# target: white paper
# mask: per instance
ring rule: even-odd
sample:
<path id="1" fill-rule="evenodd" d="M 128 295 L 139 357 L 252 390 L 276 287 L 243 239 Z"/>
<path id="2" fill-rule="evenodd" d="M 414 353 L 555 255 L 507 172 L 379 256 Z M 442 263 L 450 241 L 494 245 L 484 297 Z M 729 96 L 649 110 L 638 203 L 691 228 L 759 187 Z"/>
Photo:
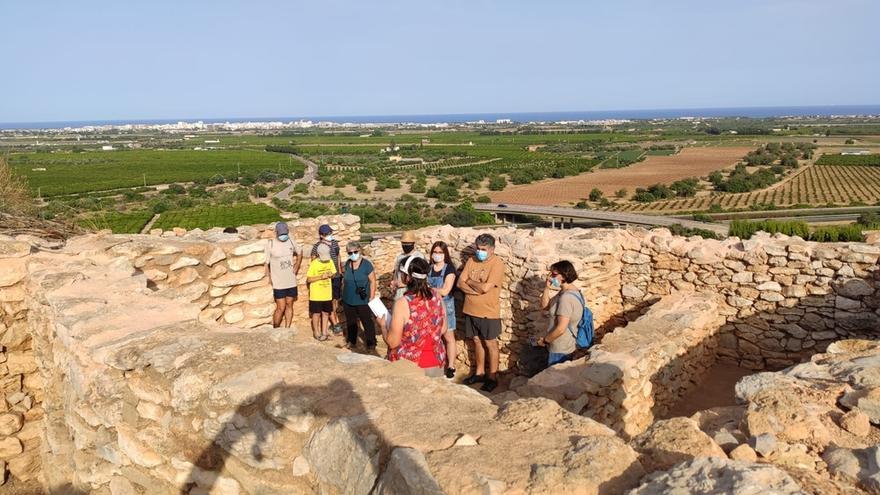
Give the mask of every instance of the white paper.
<path id="1" fill-rule="evenodd" d="M 371 310 L 376 318 L 381 318 L 388 315 L 388 311 L 384 304 L 379 297 L 377 297 L 369 301 L 368 305 Z"/>

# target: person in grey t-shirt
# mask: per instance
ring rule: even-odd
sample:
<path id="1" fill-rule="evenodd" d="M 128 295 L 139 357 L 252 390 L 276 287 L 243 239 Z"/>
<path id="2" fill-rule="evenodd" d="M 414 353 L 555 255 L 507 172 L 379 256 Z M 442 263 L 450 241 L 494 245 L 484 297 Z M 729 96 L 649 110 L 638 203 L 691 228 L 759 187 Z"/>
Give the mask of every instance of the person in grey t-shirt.
<path id="1" fill-rule="evenodd" d="M 550 266 L 550 272 L 541 299 L 541 306 L 543 310 L 549 310 L 550 316 L 550 323 L 546 335 L 537 341 L 538 346 L 547 346 L 549 351 L 548 366 L 567 361 L 576 349 L 576 339 L 579 323 L 583 315 L 583 306 L 576 294 L 580 290 L 574 284 L 579 277 L 572 264 L 566 260 L 556 262 Z M 551 288 L 558 288 L 559 292 L 551 297 Z"/>

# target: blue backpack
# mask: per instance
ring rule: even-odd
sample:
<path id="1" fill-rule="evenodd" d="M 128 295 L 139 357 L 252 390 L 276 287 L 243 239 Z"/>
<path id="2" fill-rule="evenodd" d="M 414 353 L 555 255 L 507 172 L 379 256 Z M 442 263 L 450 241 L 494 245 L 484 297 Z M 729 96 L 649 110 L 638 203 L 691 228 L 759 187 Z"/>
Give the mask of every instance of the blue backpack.
<path id="1" fill-rule="evenodd" d="M 592 312 L 587 305 L 582 295 L 579 291 L 575 291 L 574 294 L 580 302 L 583 308 L 582 316 L 578 324 L 576 339 L 576 345 L 578 349 L 583 349 L 588 348 L 592 345 L 594 334 L 594 325 Z"/>

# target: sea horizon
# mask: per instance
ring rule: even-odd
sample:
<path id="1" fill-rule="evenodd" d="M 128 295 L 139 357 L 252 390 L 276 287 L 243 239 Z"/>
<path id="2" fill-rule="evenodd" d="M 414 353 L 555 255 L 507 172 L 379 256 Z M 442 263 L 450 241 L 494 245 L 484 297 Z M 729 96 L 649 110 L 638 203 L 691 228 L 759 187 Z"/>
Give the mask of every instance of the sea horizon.
<path id="1" fill-rule="evenodd" d="M 0 122 L 0 130 L 35 130 L 75 128 L 90 126 L 153 125 L 201 122 L 208 124 L 255 122 L 289 122 L 302 121 L 362 124 L 438 124 L 442 123 L 457 124 L 482 121 L 492 123 L 501 120 L 509 120 L 514 123 L 607 120 L 636 120 L 669 119 L 689 117 L 698 118 L 738 118 L 807 117 L 813 116 L 820 117 L 862 115 L 880 115 L 880 104 L 855 105 L 770 106 L 748 107 L 682 108 L 614 110 L 526 112 L 495 112 L 438 114 L 301 116 L 251 117 L 193 117 L 150 119 L 124 119 L 18 122 Z"/>

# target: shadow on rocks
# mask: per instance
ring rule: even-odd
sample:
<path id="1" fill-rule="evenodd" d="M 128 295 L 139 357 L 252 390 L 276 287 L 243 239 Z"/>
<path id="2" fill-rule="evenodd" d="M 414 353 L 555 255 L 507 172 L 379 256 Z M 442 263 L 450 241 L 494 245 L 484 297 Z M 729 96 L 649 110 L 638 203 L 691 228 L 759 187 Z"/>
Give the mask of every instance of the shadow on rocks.
<path id="1" fill-rule="evenodd" d="M 425 483 L 442 493 L 428 470 L 426 462 L 421 452 L 407 448 L 394 448 L 371 420 L 360 397 L 346 379 L 336 379 L 323 386 L 294 385 L 281 382 L 245 400 L 226 421 L 221 424 L 214 438 L 191 462 L 193 466 L 180 491 L 181 495 L 192 493 L 211 493 L 214 488 L 225 492 L 226 484 L 236 485 L 231 479 L 221 476 L 231 457 L 249 466 L 276 470 L 286 479 L 274 486 L 259 473 L 254 474 L 253 483 L 238 479 L 246 492 L 265 489 L 267 493 L 284 492 L 299 484 L 299 490 L 322 490 L 314 484 L 331 485 L 340 493 L 409 493 L 411 485 Z M 303 438 L 301 452 L 295 446 L 291 452 L 291 439 L 297 435 Z"/>

